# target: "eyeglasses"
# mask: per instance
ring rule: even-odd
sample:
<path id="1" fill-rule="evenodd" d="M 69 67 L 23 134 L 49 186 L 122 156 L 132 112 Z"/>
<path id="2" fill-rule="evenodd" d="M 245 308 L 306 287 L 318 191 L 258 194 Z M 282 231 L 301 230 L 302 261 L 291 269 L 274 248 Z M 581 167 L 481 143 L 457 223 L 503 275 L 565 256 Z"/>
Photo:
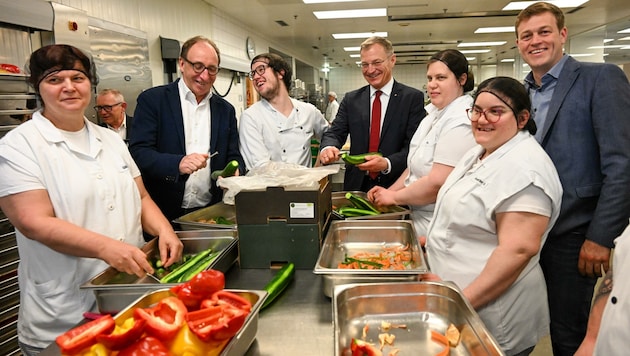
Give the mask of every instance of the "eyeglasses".
<path id="1" fill-rule="evenodd" d="M 384 64 L 386 60 L 379 59 L 369 63 L 367 62 L 361 62 L 360 65 L 363 70 L 367 69 L 371 66 L 375 67 L 379 67 Z M 389 58 L 390 56 L 386 57 Z"/>
<path id="2" fill-rule="evenodd" d="M 111 105 L 97 105 L 92 108 L 97 112 L 103 110 L 108 113 L 112 111 L 113 107 L 117 106 L 122 104 L 122 102 L 118 102 L 118 103 Z"/>
<path id="3" fill-rule="evenodd" d="M 199 74 L 203 73 L 204 70 L 207 70 L 209 75 L 215 75 L 220 71 L 220 67 L 214 66 L 210 66 L 206 67 L 203 63 L 199 62 L 192 62 L 186 58 L 182 57 L 186 62 L 190 64 L 192 68 L 195 73 Z"/>
<path id="4" fill-rule="evenodd" d="M 266 69 L 270 66 L 263 64 L 261 64 L 248 73 L 249 78 L 253 80 L 254 77 L 257 73 L 260 77 L 261 76 L 265 73 Z"/>
<path id="5" fill-rule="evenodd" d="M 480 118 L 483 115 L 487 121 L 491 123 L 495 123 L 499 121 L 501 117 L 507 110 L 499 106 L 500 107 L 492 107 L 482 111 L 479 107 L 474 107 L 466 109 L 468 117 L 472 122 L 477 122 Z"/>

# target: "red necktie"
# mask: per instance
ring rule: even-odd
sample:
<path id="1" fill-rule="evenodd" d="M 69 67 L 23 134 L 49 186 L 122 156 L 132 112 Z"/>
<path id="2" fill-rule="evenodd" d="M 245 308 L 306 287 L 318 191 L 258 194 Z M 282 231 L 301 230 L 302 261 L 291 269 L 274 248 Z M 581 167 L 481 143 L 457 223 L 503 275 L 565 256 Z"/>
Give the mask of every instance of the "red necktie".
<path id="1" fill-rule="evenodd" d="M 381 106 L 380 95 L 383 93 L 379 90 L 375 91 L 375 96 L 372 107 L 371 121 L 370 132 L 369 147 L 368 152 L 378 152 L 380 134 L 381 112 Z M 369 174 L 372 179 L 374 179 L 378 176 L 378 172 L 370 172 Z"/>

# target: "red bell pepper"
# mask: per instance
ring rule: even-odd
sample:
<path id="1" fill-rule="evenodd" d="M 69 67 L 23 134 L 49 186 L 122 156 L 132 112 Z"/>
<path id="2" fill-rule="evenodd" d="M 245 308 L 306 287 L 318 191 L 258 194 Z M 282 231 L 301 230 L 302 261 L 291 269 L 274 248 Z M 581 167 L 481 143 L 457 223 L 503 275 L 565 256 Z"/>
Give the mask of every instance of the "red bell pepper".
<path id="1" fill-rule="evenodd" d="M 115 327 L 115 321 L 111 315 L 106 315 L 98 319 L 83 324 L 74 328 L 57 337 L 56 341 L 62 353 L 70 355 L 77 353 L 83 349 L 95 344 L 97 335 L 106 334 L 110 333 Z"/>
<path id="2" fill-rule="evenodd" d="M 121 327 L 117 327 L 111 334 L 99 335 L 97 337 L 97 341 L 111 350 L 121 350 L 129 346 L 140 338 L 144 332 L 146 321 L 145 319 L 136 318 L 136 319 L 130 318 L 125 321 Z"/>
<path id="3" fill-rule="evenodd" d="M 213 294 L 210 301 L 206 300 L 201 303 L 202 308 L 212 305 L 228 305 L 247 312 L 251 311 L 252 305 L 250 301 L 244 298 L 239 295 L 225 290 L 221 290 Z"/>
<path id="4" fill-rule="evenodd" d="M 161 340 L 168 340 L 174 337 L 177 333 L 179 329 L 184 322 L 187 311 L 186 307 L 183 302 L 176 297 L 167 297 L 151 308 L 136 308 L 134 311 L 134 317 L 137 319 L 142 319 L 146 320 L 145 332 Z"/>
<path id="5" fill-rule="evenodd" d="M 203 295 L 204 299 L 216 292 L 222 290 L 225 286 L 225 279 L 224 275 L 221 271 L 215 270 L 207 270 L 199 273 L 194 276 L 188 283 L 190 285 L 192 293 Z"/>
<path id="6" fill-rule="evenodd" d="M 146 336 L 119 352 L 117 356 L 171 356 L 170 352 L 162 342 L 158 339 L 150 336 Z"/>
<path id="7" fill-rule="evenodd" d="M 184 304 L 188 310 L 195 310 L 199 309 L 200 303 L 205 298 L 201 295 L 193 293 L 191 289 L 190 284 L 186 283 L 184 283 L 174 286 L 170 289 L 172 293 L 176 295 Z"/>
<path id="8" fill-rule="evenodd" d="M 351 342 L 351 346 L 352 356 L 382 356 L 382 352 L 377 348 L 371 344 L 362 340 L 353 338 Z"/>
<path id="9" fill-rule="evenodd" d="M 186 318 L 189 329 L 200 339 L 206 342 L 213 340 L 219 341 L 231 338 L 238 332 L 243 325 L 249 312 L 227 305 L 216 305 L 188 313 Z"/>

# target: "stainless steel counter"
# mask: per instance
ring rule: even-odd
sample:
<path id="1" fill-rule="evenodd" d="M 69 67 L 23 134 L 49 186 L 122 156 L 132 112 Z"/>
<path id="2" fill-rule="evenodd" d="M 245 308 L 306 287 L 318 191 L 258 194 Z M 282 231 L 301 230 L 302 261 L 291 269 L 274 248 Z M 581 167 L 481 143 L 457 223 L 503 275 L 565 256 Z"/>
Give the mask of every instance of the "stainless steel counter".
<path id="1" fill-rule="evenodd" d="M 328 356 L 333 354 L 334 332 L 332 318 L 332 300 L 324 296 L 322 281 L 320 276 L 313 274 L 312 270 L 296 270 L 294 280 L 280 296 L 270 305 L 260 312 L 257 336 L 246 355 L 251 356 L 266 355 L 297 355 Z M 235 264 L 226 274 L 226 288 L 239 289 L 261 290 L 273 277 L 276 271 L 268 269 L 241 269 Z M 60 356 L 57 345 L 53 343 L 40 354 L 40 356 Z"/>

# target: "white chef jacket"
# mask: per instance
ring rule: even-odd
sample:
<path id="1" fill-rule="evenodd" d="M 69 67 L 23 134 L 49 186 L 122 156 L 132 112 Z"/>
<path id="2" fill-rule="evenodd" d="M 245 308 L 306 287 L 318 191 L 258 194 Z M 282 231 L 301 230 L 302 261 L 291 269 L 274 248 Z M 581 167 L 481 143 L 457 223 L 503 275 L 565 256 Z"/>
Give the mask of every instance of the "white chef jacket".
<path id="1" fill-rule="evenodd" d="M 134 180 L 140 173 L 125 144 L 116 133 L 85 120 L 89 138 L 89 154 L 80 153 L 51 122 L 36 112 L 31 120 L 10 131 L 0 142 L 0 197 L 32 190 L 45 189 L 49 195 L 56 217 L 85 228 L 137 246 L 144 245 L 140 218 L 141 202 L 139 191 Z M 83 318 L 82 313 L 95 309 L 95 296 L 91 290 L 79 289 L 80 285 L 105 269 L 108 265 L 101 260 L 71 256 L 57 252 L 39 242 L 32 240 L 16 229 L 16 236 L 20 260 L 18 268 L 18 278 L 20 290 L 20 304 L 18 320 L 18 335 L 20 341 L 34 347 L 46 347 L 59 335 L 77 324 Z"/>
<path id="2" fill-rule="evenodd" d="M 312 167 L 311 139 L 320 139 L 328 124 L 321 112 L 311 104 L 292 99 L 293 109 L 288 118 L 274 109 L 268 101 L 263 98 L 243 112 L 239 124 L 239 130 L 240 150 L 248 170 L 261 166 L 271 161 L 299 164 L 308 167 Z"/>
<path id="3" fill-rule="evenodd" d="M 630 337 L 630 281 L 627 274 L 630 269 L 630 225 L 625 230 L 619 237 L 615 239 L 615 249 L 613 261 L 613 287 L 606 304 L 602 317 L 594 352 L 594 356 L 625 356 L 628 352 L 626 344 Z"/>
<path id="4" fill-rule="evenodd" d="M 475 166 L 484 149 L 479 145 L 468 151 L 449 176 L 438 195 L 433 219 L 429 226 L 426 248 L 429 268 L 444 280 L 454 282 L 463 290 L 481 273 L 497 244 L 495 213 L 500 205 L 511 197 L 532 185 L 542 190 L 551 202 L 550 222 L 542 238 L 541 249 L 548 233 L 559 215 L 562 192 L 562 187 L 553 163 L 531 134 L 521 131 L 515 136 Z M 511 287 L 501 296 L 477 311 L 485 325 L 509 356 L 536 344 L 539 339 L 548 333 L 549 319 L 545 282 L 539 263 L 540 250 L 531 260 Z M 528 207 L 518 206 L 518 210 L 539 213 L 549 209 L 532 206 Z"/>
<path id="5" fill-rule="evenodd" d="M 330 123 L 332 123 L 334 119 L 335 119 L 339 108 L 339 104 L 336 99 L 328 103 L 325 114 L 325 119 Z"/>
<path id="6" fill-rule="evenodd" d="M 438 163 L 451 166 L 455 166 L 464 153 L 476 144 L 472 132 L 470 121 L 465 111 L 472 106 L 473 98 L 469 95 L 464 95 L 457 98 L 440 111 L 432 104 L 426 105 L 427 116 L 423 119 L 411 140 L 407 162 L 409 173 L 404 182 L 405 186 L 409 185 L 424 176 L 429 174 L 434 163 Z M 425 236 L 430 221 L 433 215 L 434 203 L 425 205 L 410 205 L 416 236 Z"/>

